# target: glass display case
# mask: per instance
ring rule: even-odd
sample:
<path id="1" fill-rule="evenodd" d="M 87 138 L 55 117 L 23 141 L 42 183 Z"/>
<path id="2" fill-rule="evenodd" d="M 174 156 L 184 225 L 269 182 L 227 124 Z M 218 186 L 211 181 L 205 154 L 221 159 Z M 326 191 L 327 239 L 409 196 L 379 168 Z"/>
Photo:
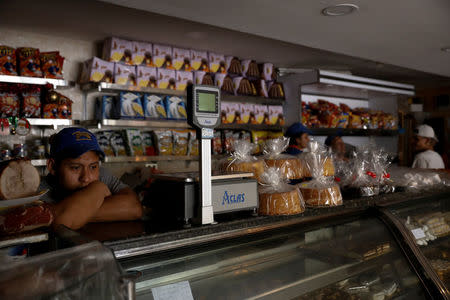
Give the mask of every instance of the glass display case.
<path id="1" fill-rule="evenodd" d="M 367 212 L 365 215 L 341 216 L 318 223 L 297 225 L 269 230 L 245 236 L 192 246 L 185 247 L 119 260 L 124 270 L 141 272 L 142 276 L 136 281 L 136 291 L 137 299 L 152 299 L 152 289 L 181 282 L 188 282 L 194 299 L 421 299 L 433 297 L 426 285 L 410 263 L 394 237 L 382 221 Z"/>
<path id="2" fill-rule="evenodd" d="M 385 207 L 384 213 L 392 219 L 396 226 L 400 229 L 402 234 L 415 256 L 419 259 L 425 270 L 429 272 L 428 274 L 446 297 L 450 298 L 450 225 L 450 194 L 445 194 L 439 197 L 425 198 L 410 202 Z"/>

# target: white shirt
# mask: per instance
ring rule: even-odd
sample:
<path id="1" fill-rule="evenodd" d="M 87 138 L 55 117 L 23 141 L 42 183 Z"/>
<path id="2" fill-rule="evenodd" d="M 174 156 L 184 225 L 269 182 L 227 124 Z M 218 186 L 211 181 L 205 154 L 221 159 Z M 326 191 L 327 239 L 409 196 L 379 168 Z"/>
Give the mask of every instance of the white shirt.
<path id="1" fill-rule="evenodd" d="M 426 150 L 416 155 L 413 163 L 412 168 L 421 168 L 440 169 L 444 169 L 445 167 L 442 157 L 436 152 L 432 150 Z"/>

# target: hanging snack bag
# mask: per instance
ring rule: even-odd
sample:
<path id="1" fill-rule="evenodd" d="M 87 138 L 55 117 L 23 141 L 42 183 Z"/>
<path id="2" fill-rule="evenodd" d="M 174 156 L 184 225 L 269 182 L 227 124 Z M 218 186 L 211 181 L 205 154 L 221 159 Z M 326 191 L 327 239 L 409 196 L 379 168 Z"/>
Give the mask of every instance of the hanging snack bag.
<path id="1" fill-rule="evenodd" d="M 215 130 L 214 132 L 214 136 L 212 140 L 212 154 L 217 155 L 217 154 L 221 154 L 225 153 L 223 151 L 222 134 L 222 131 Z"/>
<path id="2" fill-rule="evenodd" d="M 37 118 L 41 117 L 41 91 L 39 87 L 32 87 L 34 88 L 29 88 L 25 91 L 22 92 L 22 104 L 21 113 L 23 117 L 28 118 Z"/>
<path id="3" fill-rule="evenodd" d="M 131 60 L 133 65 L 139 66 L 143 66 L 154 67 L 153 60 L 152 61 L 153 52 L 153 48 L 151 43 L 143 42 L 133 41 L 131 42 L 132 46 L 132 56 Z"/>
<path id="4" fill-rule="evenodd" d="M 223 133 L 223 147 L 225 152 L 227 153 L 231 153 L 234 151 L 233 147 L 234 145 L 233 140 L 234 142 L 233 131 L 231 130 L 224 130 Z"/>
<path id="5" fill-rule="evenodd" d="M 185 101 L 186 101 L 184 97 L 172 96 L 167 96 L 165 99 L 165 105 L 168 119 L 177 120 L 186 120 L 187 118 L 186 105 Z"/>
<path id="6" fill-rule="evenodd" d="M 183 156 L 187 155 L 188 151 L 189 135 L 189 131 L 187 130 L 174 130 L 172 131 L 173 137 L 173 155 L 179 156 Z"/>
<path id="7" fill-rule="evenodd" d="M 135 66 L 125 65 L 119 63 L 115 63 L 114 68 L 114 81 L 116 84 L 125 85 L 136 86 L 136 68 Z"/>
<path id="8" fill-rule="evenodd" d="M 234 142 L 234 151 L 229 158 L 226 159 L 222 164 L 222 168 L 224 172 L 250 172 L 254 174 L 252 178 L 256 178 L 259 182 L 260 177 L 264 171 L 264 161 L 253 156 L 251 154 L 254 149 L 255 145 L 246 141 L 238 140 Z"/>
<path id="9" fill-rule="evenodd" d="M 144 155 L 144 153 L 142 145 L 142 137 L 140 131 L 137 129 L 126 129 L 125 131 L 126 143 L 128 151 L 129 156 L 140 156 Z"/>
<path id="10" fill-rule="evenodd" d="M 57 51 L 53 51 L 51 52 L 42 52 L 40 53 L 40 57 L 41 69 L 44 77 L 46 78 L 63 79 L 63 71 L 64 57 L 60 56 L 59 52 Z"/>
<path id="11" fill-rule="evenodd" d="M 173 47 L 165 45 L 155 44 L 153 46 L 153 60 L 156 67 L 160 68 L 164 68 L 174 70 L 174 68 L 172 64 L 172 48 Z"/>
<path id="12" fill-rule="evenodd" d="M 225 92 L 223 93 L 234 95 L 234 90 L 232 77 L 227 74 L 220 73 L 216 73 L 214 77 L 214 84 L 220 88 L 221 92 Z"/>
<path id="13" fill-rule="evenodd" d="M 119 114 L 119 110 L 118 106 L 117 97 L 108 95 L 104 95 L 97 99 L 96 106 L 96 118 L 97 120 L 108 119 L 117 119 Z"/>
<path id="14" fill-rule="evenodd" d="M 111 131 L 99 131 L 94 135 L 96 135 L 98 142 L 99 145 L 102 150 L 105 154 L 107 156 L 115 156 L 113 148 L 111 144 L 111 136 L 113 132 Z"/>
<path id="15" fill-rule="evenodd" d="M 270 82 L 268 86 L 268 92 L 269 98 L 278 99 L 284 99 L 285 97 L 284 89 L 282 83 L 277 82 L 273 81 L 275 82 Z"/>
<path id="16" fill-rule="evenodd" d="M 40 54 L 39 49 L 23 47 L 16 50 L 16 56 L 18 63 L 17 62 L 18 68 L 18 72 L 20 76 L 38 77 L 42 77 L 42 72 L 40 66 Z"/>
<path id="17" fill-rule="evenodd" d="M 254 124 L 270 124 L 269 118 L 268 105 L 256 104 L 254 105 L 255 113 L 255 117 Z"/>
<path id="18" fill-rule="evenodd" d="M 137 66 L 136 69 L 136 74 L 137 86 L 142 87 L 147 87 L 156 88 L 157 86 L 157 69 L 154 67 L 141 66 Z"/>
<path id="19" fill-rule="evenodd" d="M 243 75 L 248 78 L 259 79 L 260 75 L 259 68 L 257 64 L 254 60 L 241 60 Z"/>
<path id="20" fill-rule="evenodd" d="M 113 75 L 114 67 L 114 63 L 108 61 L 102 60 L 96 57 L 93 57 L 83 63 L 82 72 L 80 79 L 80 83 L 95 82 L 101 82 L 112 83 L 114 78 Z"/>
<path id="21" fill-rule="evenodd" d="M 143 99 L 143 103 L 145 118 L 148 119 L 165 119 L 167 118 L 167 114 L 165 106 L 165 96 L 160 95 L 148 94 L 144 94 Z"/>
<path id="22" fill-rule="evenodd" d="M 259 200 L 259 215 L 292 215 L 301 213 L 305 211 L 305 203 L 302 194 L 297 185 L 289 185 L 286 180 L 285 174 L 276 167 L 269 167 L 260 177 L 261 184 L 258 188 Z"/>
<path id="23" fill-rule="evenodd" d="M 309 152 L 304 152 L 300 155 L 302 162 L 313 178 L 312 180 L 300 184 L 299 186 L 307 206 L 322 207 L 337 206 L 342 204 L 342 195 L 339 186 L 334 181 L 334 176 L 324 176 L 325 171 L 324 169 L 325 161 L 329 158 L 329 154 L 323 149 L 321 149 L 319 143 L 315 141 L 311 141 L 308 145 Z"/>
<path id="24" fill-rule="evenodd" d="M 144 155 L 148 156 L 152 156 L 156 155 L 156 153 L 153 141 L 153 133 L 150 131 L 145 131 L 141 132 L 142 139 L 143 141 Z"/>
<path id="25" fill-rule="evenodd" d="M 222 102 L 221 105 L 221 123 L 223 124 L 227 124 L 238 123 L 240 119 L 239 104 L 240 103 L 226 102 Z"/>
<path id="26" fill-rule="evenodd" d="M 186 71 L 190 72 L 192 69 L 190 65 L 190 49 L 173 48 L 173 65 L 175 70 Z"/>
<path id="27" fill-rule="evenodd" d="M 115 156 L 126 156 L 127 154 L 125 142 L 123 135 L 121 131 L 113 131 L 111 134 L 110 139 L 110 143 L 113 150 Z"/>
<path id="28" fill-rule="evenodd" d="M 231 56 L 227 56 L 226 58 L 225 56 L 225 64 L 226 70 L 232 77 L 237 76 L 242 76 L 242 67 L 239 58 Z"/>
<path id="29" fill-rule="evenodd" d="M 264 64 L 259 64 L 259 68 L 261 76 L 262 79 L 266 81 L 275 81 L 276 79 L 276 74 L 275 69 L 272 63 L 262 63 Z"/>
<path id="30" fill-rule="evenodd" d="M 289 138 L 285 137 L 282 137 L 274 139 L 270 139 L 265 142 L 263 151 L 265 164 L 269 167 L 273 167 L 279 170 L 280 174 L 286 179 L 291 180 L 299 179 L 303 178 L 304 168 L 301 160 L 296 156 L 285 154 L 281 154 L 289 147 Z"/>
<path id="31" fill-rule="evenodd" d="M 176 71 L 176 89 L 181 91 L 185 91 L 188 85 L 192 84 L 193 82 L 193 73 L 189 71 Z"/>
<path id="32" fill-rule="evenodd" d="M 120 92 L 119 97 L 121 111 L 120 116 L 121 119 L 144 119 L 144 112 L 140 97 L 142 96 L 138 93 L 128 92 Z"/>
<path id="33" fill-rule="evenodd" d="M 158 155 L 172 155 L 173 151 L 173 146 L 172 131 L 170 130 L 156 130 L 154 131 L 155 137 L 155 144 L 157 147 Z"/>
<path id="34" fill-rule="evenodd" d="M 195 84 L 208 85 L 214 86 L 214 82 L 212 77 L 210 73 L 203 71 L 194 71 L 194 80 Z"/>
<path id="35" fill-rule="evenodd" d="M 275 125 L 284 126 L 285 124 L 283 112 L 283 108 L 280 104 L 279 106 L 275 105 L 270 105 L 269 107 L 268 105 L 269 113 L 269 119 L 270 125 Z"/>
<path id="36" fill-rule="evenodd" d="M 255 122 L 255 105 L 250 103 L 239 103 L 239 108 L 238 110 L 240 114 L 240 118 L 236 121 L 236 123 L 241 124 L 246 124 Z"/>
<path id="37" fill-rule="evenodd" d="M 71 119 L 72 115 L 72 102 L 68 97 L 64 97 L 66 96 L 60 94 L 59 96 L 58 105 L 58 118 L 65 119 Z"/>
<path id="38" fill-rule="evenodd" d="M 208 52 L 209 64 L 209 66 L 210 72 L 217 73 L 221 73 L 225 74 L 226 72 L 225 61 L 225 57 L 223 54 L 219 54 L 211 52 Z"/>
<path id="39" fill-rule="evenodd" d="M 0 46 L 0 74 L 3 75 L 18 75 L 17 71 L 16 58 L 16 51 L 14 48 L 6 46 Z"/>
<path id="40" fill-rule="evenodd" d="M 209 72 L 208 61 L 208 55 L 207 51 L 194 50 L 190 50 L 190 60 L 191 66 L 194 71 L 200 71 Z"/>
<path id="41" fill-rule="evenodd" d="M 162 69 L 158 68 L 157 71 L 157 87 L 161 89 L 170 89 L 175 90 L 176 88 L 176 72 L 173 70 Z"/>
<path id="42" fill-rule="evenodd" d="M 110 62 L 114 62 L 119 63 L 119 62 L 130 65 L 133 64 L 132 57 L 132 42 L 127 40 L 120 39 L 115 37 L 110 37 L 105 40 L 103 50 L 103 59 Z"/>
<path id="43" fill-rule="evenodd" d="M 189 140 L 188 151 L 188 155 L 193 156 L 198 156 L 199 154 L 199 142 L 197 138 L 197 135 L 195 130 L 189 130 Z"/>
<path id="44" fill-rule="evenodd" d="M 15 92 L 11 91 L 2 91 L 4 92 L 0 92 L 0 114 L 2 118 L 9 117 L 15 117 L 19 116 L 20 102 L 18 95 Z"/>

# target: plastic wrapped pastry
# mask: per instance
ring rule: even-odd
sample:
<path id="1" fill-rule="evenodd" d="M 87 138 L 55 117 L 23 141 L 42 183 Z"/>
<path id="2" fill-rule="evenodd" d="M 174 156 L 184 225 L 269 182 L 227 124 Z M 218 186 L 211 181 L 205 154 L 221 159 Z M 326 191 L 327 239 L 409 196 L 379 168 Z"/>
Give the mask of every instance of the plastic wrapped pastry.
<path id="1" fill-rule="evenodd" d="M 279 137 L 281 138 L 271 139 L 267 140 L 264 146 L 263 152 L 265 156 L 265 162 L 268 167 L 274 167 L 279 169 L 284 178 L 291 179 L 299 179 L 303 178 L 304 169 L 303 165 L 301 161 L 298 157 L 286 154 L 282 154 L 287 148 L 289 144 L 289 138 L 285 137 Z"/>
<path id="2" fill-rule="evenodd" d="M 234 144 L 234 151 L 231 155 L 223 165 L 224 172 L 251 172 L 255 175 L 253 177 L 259 181 L 261 175 L 264 171 L 264 160 L 257 159 L 253 156 L 251 154 L 254 149 L 255 145 L 247 141 L 243 140 L 237 140 Z"/>
<path id="3" fill-rule="evenodd" d="M 285 176 L 278 168 L 268 168 L 261 176 L 261 185 L 259 188 L 259 214 L 264 215 L 288 215 L 301 213 L 306 209 L 302 195 L 297 186 L 287 184 Z"/>

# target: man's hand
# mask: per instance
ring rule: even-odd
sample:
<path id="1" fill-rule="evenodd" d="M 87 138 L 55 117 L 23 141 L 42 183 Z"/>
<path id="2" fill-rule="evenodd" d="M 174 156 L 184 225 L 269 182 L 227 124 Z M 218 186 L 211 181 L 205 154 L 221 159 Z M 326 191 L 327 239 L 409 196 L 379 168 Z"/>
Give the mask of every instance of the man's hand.
<path id="1" fill-rule="evenodd" d="M 102 205 L 106 197 L 110 197 L 111 193 L 108 187 L 102 182 L 98 181 L 94 181 L 84 188 L 70 195 L 54 206 L 55 219 L 54 224 L 62 224 L 72 229 L 78 229 L 87 223 L 95 216 Z"/>

